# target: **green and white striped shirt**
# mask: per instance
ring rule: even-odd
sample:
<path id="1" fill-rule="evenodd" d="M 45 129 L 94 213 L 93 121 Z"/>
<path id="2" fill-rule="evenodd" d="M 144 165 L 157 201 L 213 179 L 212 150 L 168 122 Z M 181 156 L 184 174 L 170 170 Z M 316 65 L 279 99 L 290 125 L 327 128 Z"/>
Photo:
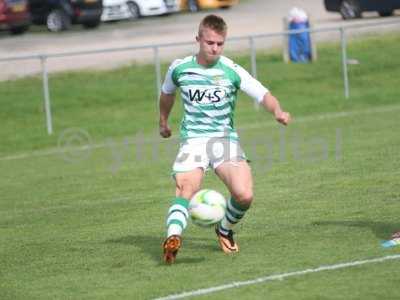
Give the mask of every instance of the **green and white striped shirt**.
<path id="1" fill-rule="evenodd" d="M 244 69 L 226 57 L 222 56 L 213 65 L 205 67 L 197 63 L 196 56 L 190 56 L 183 59 L 179 59 L 174 61 L 169 68 L 164 82 L 162 88 L 163 93 L 168 94 L 173 94 L 177 88 L 180 88 L 184 111 L 184 116 L 182 121 L 180 135 L 182 140 L 195 137 L 228 137 L 234 139 L 238 139 L 237 133 L 234 127 L 234 114 L 237 97 L 237 93 L 239 89 L 243 91 L 260 103 L 264 96 L 268 91 L 261 83 L 254 78 Z"/>

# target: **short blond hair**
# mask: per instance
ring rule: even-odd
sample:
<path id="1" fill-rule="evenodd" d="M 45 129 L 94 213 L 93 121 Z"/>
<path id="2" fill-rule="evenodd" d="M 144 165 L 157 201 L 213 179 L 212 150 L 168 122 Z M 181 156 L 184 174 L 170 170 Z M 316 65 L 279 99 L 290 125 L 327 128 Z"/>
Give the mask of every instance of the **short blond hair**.
<path id="1" fill-rule="evenodd" d="M 198 34 L 200 37 L 204 28 L 208 28 L 220 34 L 226 34 L 227 32 L 227 25 L 222 17 L 212 14 L 210 14 L 203 18 L 204 19 L 200 22 Z"/>

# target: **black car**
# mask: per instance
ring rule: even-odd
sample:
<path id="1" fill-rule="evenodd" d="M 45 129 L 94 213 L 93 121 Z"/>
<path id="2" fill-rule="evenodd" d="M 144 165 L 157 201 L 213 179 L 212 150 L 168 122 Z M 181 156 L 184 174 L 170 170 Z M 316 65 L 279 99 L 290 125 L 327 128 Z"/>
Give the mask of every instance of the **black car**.
<path id="1" fill-rule="evenodd" d="M 38 24 L 45 24 L 50 31 L 56 32 L 68 29 L 73 24 L 83 24 L 84 27 L 89 28 L 93 28 L 99 26 L 102 12 L 102 0 L 29 0 L 29 5 L 33 23 Z"/>
<path id="2" fill-rule="evenodd" d="M 378 12 L 380 16 L 388 16 L 392 15 L 395 9 L 400 9 L 400 0 L 325 0 L 324 3 L 327 11 L 338 12 L 340 13 L 343 19 L 348 19 L 361 18 L 364 11 L 374 11 Z"/>

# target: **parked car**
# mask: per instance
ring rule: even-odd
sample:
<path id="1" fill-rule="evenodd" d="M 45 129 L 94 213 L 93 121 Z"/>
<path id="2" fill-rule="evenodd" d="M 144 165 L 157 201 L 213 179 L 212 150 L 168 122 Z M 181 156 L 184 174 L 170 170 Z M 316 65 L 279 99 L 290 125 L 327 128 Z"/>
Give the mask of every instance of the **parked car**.
<path id="1" fill-rule="evenodd" d="M 348 19 L 361 18 L 364 11 L 374 11 L 378 12 L 380 16 L 389 16 L 393 14 L 394 10 L 400 8 L 400 0 L 343 0 L 324 0 L 324 4 L 327 11 L 338 12 L 340 13 L 343 19 Z"/>
<path id="2" fill-rule="evenodd" d="M 204 9 L 228 8 L 229 8 L 239 2 L 238 0 L 180 0 L 180 6 L 182 10 L 188 10 L 192 12 L 195 12 Z"/>
<path id="3" fill-rule="evenodd" d="M 110 21 L 124 19 L 129 19 L 134 20 L 140 17 L 144 16 L 161 15 L 178 11 L 179 9 L 179 5 L 178 0 L 103 0 L 103 13 L 101 17 L 101 21 Z"/>
<path id="4" fill-rule="evenodd" d="M 13 34 L 20 34 L 28 30 L 30 22 L 30 15 L 28 11 L 28 4 L 26 0 L 0 0 L 0 29 L 9 31 Z"/>
<path id="5" fill-rule="evenodd" d="M 68 29 L 73 24 L 82 24 L 86 28 L 93 28 L 99 26 L 102 12 L 102 0 L 29 0 L 29 6 L 32 18 L 32 22 L 36 24 L 45 24 L 49 31 L 56 32 Z"/>

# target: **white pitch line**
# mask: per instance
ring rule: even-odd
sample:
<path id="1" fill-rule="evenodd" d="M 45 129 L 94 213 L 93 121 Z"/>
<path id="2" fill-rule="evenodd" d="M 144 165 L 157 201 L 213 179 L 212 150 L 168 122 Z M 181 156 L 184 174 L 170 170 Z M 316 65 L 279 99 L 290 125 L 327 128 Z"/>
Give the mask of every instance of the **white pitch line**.
<path id="1" fill-rule="evenodd" d="M 220 291 L 244 286 L 251 285 L 268 282 L 270 281 L 281 280 L 291 277 L 300 276 L 312 273 L 341 269 L 363 265 L 368 264 L 383 262 L 389 260 L 393 260 L 400 259 L 400 255 L 392 255 L 378 258 L 355 261 L 331 265 L 316 267 L 318 268 L 308 269 L 298 271 L 261 277 L 252 280 L 233 282 L 228 284 L 207 288 L 190 291 L 154 299 L 155 300 L 171 300 L 187 298 L 195 296 L 205 295 L 213 293 Z"/>
<path id="2" fill-rule="evenodd" d="M 373 109 L 357 110 L 350 111 L 344 112 L 334 112 L 328 113 L 297 118 L 293 119 L 295 123 L 305 123 L 330 119 L 355 116 L 367 114 L 378 113 L 382 113 L 400 110 L 400 105 L 393 105 L 389 106 L 385 106 L 379 107 Z M 64 153 L 66 151 L 64 149 L 54 148 L 53 149 L 49 149 L 17 154 L 8 156 L 0 157 L 0 161 L 15 160 L 26 159 L 26 158 L 47 156 Z M 270 127 L 276 125 L 276 122 L 263 122 L 261 123 L 255 123 L 243 125 L 237 128 L 240 133 L 240 130 L 253 129 L 265 127 Z M 96 144 L 85 146 L 77 147 L 73 150 L 84 151 L 108 147 L 110 146 L 105 143 Z M 143 139 L 143 142 L 147 143 L 156 142 L 160 142 L 160 138 L 151 138 L 148 137 Z M 168 139 L 170 140 L 178 140 L 179 138 L 175 136 Z"/>

